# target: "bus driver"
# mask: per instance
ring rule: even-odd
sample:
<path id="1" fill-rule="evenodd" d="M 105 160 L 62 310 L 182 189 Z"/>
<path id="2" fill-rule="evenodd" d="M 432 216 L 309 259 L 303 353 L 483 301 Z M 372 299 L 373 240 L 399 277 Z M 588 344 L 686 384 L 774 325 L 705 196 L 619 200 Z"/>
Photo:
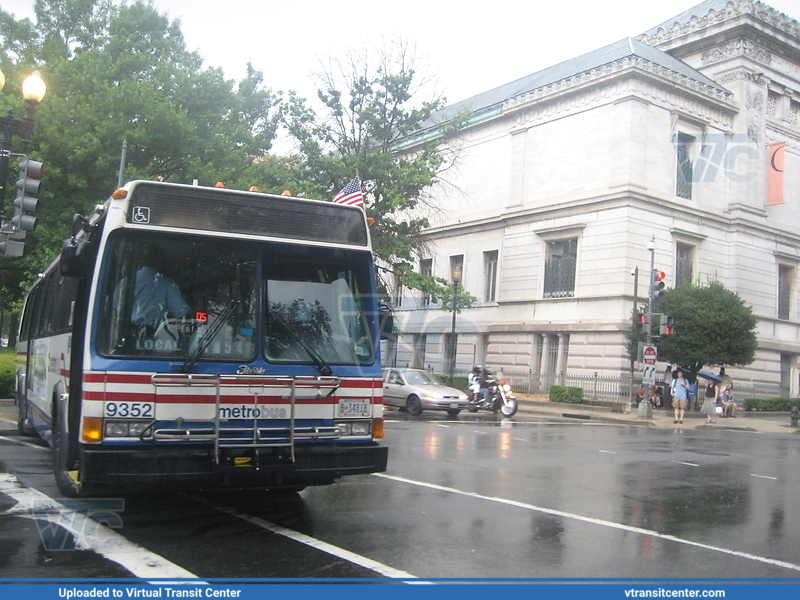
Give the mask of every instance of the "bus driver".
<path id="1" fill-rule="evenodd" d="M 141 256 L 141 268 L 136 272 L 133 305 L 131 316 L 132 323 L 146 330 L 151 335 L 163 321 L 170 317 L 177 318 L 183 318 L 191 308 L 185 302 L 177 285 L 172 279 L 162 274 L 165 262 L 165 255 L 163 250 L 159 245 L 151 244 L 143 248 Z"/>

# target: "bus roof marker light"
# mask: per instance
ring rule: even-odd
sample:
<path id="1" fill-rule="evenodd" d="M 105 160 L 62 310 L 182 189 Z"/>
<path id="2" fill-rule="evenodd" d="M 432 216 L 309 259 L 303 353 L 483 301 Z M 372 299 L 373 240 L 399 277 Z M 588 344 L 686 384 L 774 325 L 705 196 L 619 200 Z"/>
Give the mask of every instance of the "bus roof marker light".
<path id="1" fill-rule="evenodd" d="M 217 181 L 214 187 L 219 188 L 225 188 L 225 184 L 223 182 L 219 181 Z"/>
<path id="2" fill-rule="evenodd" d="M 291 191 L 289 190 L 284 190 L 281 195 L 283 196 L 287 196 L 291 197 L 292 195 Z"/>
<path id="3" fill-rule="evenodd" d="M 127 190 L 123 189 L 124 188 L 119 188 L 112 193 L 111 198 L 114 199 L 119 200 L 124 199 L 126 198 L 128 194 Z"/>
<path id="4" fill-rule="evenodd" d="M 250 186 L 249 191 L 252 192 L 259 192 L 259 188 L 257 186 L 253 185 L 254 186 Z"/>

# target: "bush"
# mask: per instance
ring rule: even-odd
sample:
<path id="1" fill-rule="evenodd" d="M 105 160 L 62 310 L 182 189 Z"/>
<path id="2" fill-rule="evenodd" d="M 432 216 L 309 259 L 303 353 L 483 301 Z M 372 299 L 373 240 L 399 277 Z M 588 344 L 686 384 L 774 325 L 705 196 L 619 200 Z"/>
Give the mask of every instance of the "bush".
<path id="1" fill-rule="evenodd" d="M 583 399 L 583 389 L 579 387 L 570 387 L 558 385 L 554 385 L 550 387 L 549 398 L 550 402 L 577 403 L 582 403 Z"/>
<path id="2" fill-rule="evenodd" d="M 770 398 L 768 399 L 746 399 L 744 402 L 745 410 L 756 412 L 760 411 L 767 412 L 777 412 L 790 411 L 793 406 L 800 408 L 800 399 L 796 398 Z"/>
<path id="3" fill-rule="evenodd" d="M 453 383 L 452 387 L 458 390 L 463 391 L 467 389 L 468 383 L 468 376 L 456 375 L 453 378 Z M 449 375 L 443 374 L 435 374 L 436 377 L 445 385 L 449 386 Z"/>
<path id="4" fill-rule="evenodd" d="M 0 398 L 6 399 L 14 397 L 15 388 L 16 354 L 16 350 L 9 348 L 2 348 L 0 351 Z"/>

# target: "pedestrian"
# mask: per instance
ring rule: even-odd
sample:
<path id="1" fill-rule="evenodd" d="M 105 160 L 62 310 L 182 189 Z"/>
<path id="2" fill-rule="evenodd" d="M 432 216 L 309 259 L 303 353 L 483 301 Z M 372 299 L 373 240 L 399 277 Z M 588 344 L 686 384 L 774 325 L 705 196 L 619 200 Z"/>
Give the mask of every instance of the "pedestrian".
<path id="1" fill-rule="evenodd" d="M 663 380 L 664 380 L 663 395 L 663 406 L 666 408 L 672 408 L 671 387 L 672 382 L 674 379 L 672 365 L 668 365 L 664 373 Z"/>
<path id="2" fill-rule="evenodd" d="M 688 409 L 689 385 L 685 378 L 682 370 L 678 369 L 675 373 L 675 378 L 672 382 L 670 391 L 673 399 L 673 405 L 675 417 L 674 423 L 678 423 L 682 424 L 686 409 Z"/>
<path id="3" fill-rule="evenodd" d="M 715 417 L 717 413 L 717 399 L 719 396 L 719 391 L 718 384 L 715 380 L 709 379 L 705 389 L 705 398 L 701 408 L 702 413 L 706 414 L 707 418 L 706 424 L 715 423 Z"/>
<path id="4" fill-rule="evenodd" d="M 719 371 L 720 382 L 719 385 L 721 390 L 725 390 L 727 387 L 727 397 L 726 399 L 727 405 L 723 414 L 726 416 L 735 417 L 734 413 L 736 409 L 736 404 L 732 392 L 734 385 L 731 376 L 726 374 L 724 367 L 721 367 Z"/>
<path id="5" fill-rule="evenodd" d="M 735 417 L 735 404 L 732 399 L 729 386 L 720 384 L 721 386 L 721 390 L 717 402 L 719 408 L 717 412 L 719 413 L 721 417 Z"/>

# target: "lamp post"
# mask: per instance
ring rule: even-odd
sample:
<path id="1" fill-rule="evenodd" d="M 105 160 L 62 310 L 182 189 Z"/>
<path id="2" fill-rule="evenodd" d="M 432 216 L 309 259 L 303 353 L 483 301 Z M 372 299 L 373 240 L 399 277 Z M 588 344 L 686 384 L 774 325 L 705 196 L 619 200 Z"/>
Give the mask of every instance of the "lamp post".
<path id="1" fill-rule="evenodd" d="M 457 303 L 457 289 L 462 277 L 462 272 L 460 266 L 455 266 L 452 271 L 453 288 L 452 320 L 450 342 L 450 357 L 451 359 L 449 373 L 449 385 L 452 387 L 454 383 L 454 374 L 456 362 L 456 351 L 457 347 L 456 340 L 456 325 Z"/>
<path id="2" fill-rule="evenodd" d="M 46 92 L 46 86 L 38 71 L 34 72 L 24 80 L 22 86 L 22 93 L 27 105 L 26 118 L 21 120 L 14 118 L 12 109 L 5 117 L 0 117 L 0 131 L 2 135 L 2 141 L 0 145 L 0 216 L 4 221 L 5 196 L 11 152 L 12 140 L 14 135 L 19 135 L 23 141 L 23 147 L 27 148 L 34 131 L 34 115 L 37 107 L 44 97 Z M 0 71 L 0 91 L 4 87 L 5 77 Z"/>

